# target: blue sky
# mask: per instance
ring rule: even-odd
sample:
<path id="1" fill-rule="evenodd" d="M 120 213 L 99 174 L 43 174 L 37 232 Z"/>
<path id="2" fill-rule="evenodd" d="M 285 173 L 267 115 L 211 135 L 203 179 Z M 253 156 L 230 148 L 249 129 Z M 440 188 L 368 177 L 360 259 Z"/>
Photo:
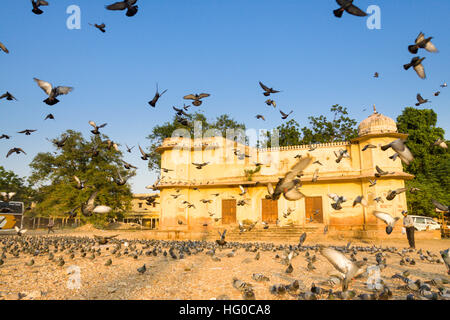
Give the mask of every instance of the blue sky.
<path id="1" fill-rule="evenodd" d="M 294 0 L 267 1 L 235 0 L 222 1 L 216 0 L 139 0 L 139 14 L 129 19 L 124 12 L 106 11 L 103 6 L 114 1 L 53 0 L 40 16 L 32 14 L 30 0 L 3 2 L 0 13 L 0 40 L 11 50 L 9 56 L 0 51 L 0 92 L 10 91 L 18 98 L 18 102 L 0 101 L 0 133 L 13 135 L 10 141 L 0 140 L 0 165 L 25 177 L 30 173 L 28 165 L 39 151 L 54 151 L 46 138 L 53 138 L 67 129 L 79 130 L 87 137 L 90 133 L 89 120 L 109 124 L 102 131 L 121 144 L 148 146 L 146 137 L 154 126 L 173 118 L 172 106 L 184 105 L 183 95 L 204 92 L 212 93 L 201 108 L 210 119 L 226 112 L 249 128 L 270 129 L 282 123 L 278 110 L 266 106 L 258 81 L 284 91 L 276 96 L 277 106 L 285 112 L 293 110 L 292 117 L 303 126 L 310 115 L 328 114 L 330 106 L 337 103 L 347 107 L 353 117 L 360 121 L 369 116 L 375 103 L 378 111 L 395 119 L 404 107 L 414 105 L 417 92 L 432 101 L 430 105 L 438 114 L 438 125 L 445 129 L 447 139 L 450 131 L 450 88 L 442 89 L 439 97 L 432 96 L 442 82 L 450 81 L 449 0 L 361 0 L 354 2 L 365 11 L 370 4 L 381 7 L 381 30 L 368 30 L 365 19 L 344 14 L 342 19 L 334 18 L 332 11 L 338 7 L 333 0 L 304 1 Z M 419 79 L 413 70 L 405 71 L 401 67 L 413 57 L 407 49 L 420 31 L 431 37 L 440 51 L 437 55 L 420 50 L 419 55 L 425 57 L 426 80 Z M 53 108 L 43 104 L 44 94 L 33 81 L 33 76 L 57 85 L 72 85 L 76 89 Z M 146 192 L 145 186 L 154 182 L 156 175 L 149 171 L 135 148 L 132 155 L 126 153 L 125 160 L 139 167 L 137 175 L 132 181 L 134 192 Z M 67 7 L 74 4 L 81 8 L 81 30 L 70 30 L 66 28 Z M 147 103 L 154 95 L 156 81 L 161 89 L 168 89 L 154 110 Z M 13 146 L 21 147 L 29 154 L 5 158 L 6 152 Z M 104 35 L 87 23 L 106 23 L 107 31 Z M 15 133 L 26 128 L 40 131 L 27 137 Z M 50 112 L 56 116 L 56 122 L 42 120 Z M 266 117 L 266 122 L 254 118 L 259 113 Z M 380 79 L 372 78 L 375 71 L 380 73 Z"/>

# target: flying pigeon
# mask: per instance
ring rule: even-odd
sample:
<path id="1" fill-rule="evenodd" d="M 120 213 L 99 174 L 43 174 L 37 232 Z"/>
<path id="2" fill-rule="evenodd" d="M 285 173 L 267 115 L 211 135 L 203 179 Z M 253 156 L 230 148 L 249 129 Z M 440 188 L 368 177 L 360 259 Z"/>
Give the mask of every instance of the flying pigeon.
<path id="1" fill-rule="evenodd" d="M 61 86 L 55 87 L 55 88 L 49 83 L 45 81 L 37 79 L 38 78 L 33 78 L 41 89 L 48 95 L 48 98 L 43 101 L 44 102 L 49 105 L 52 106 L 58 103 L 60 101 L 56 98 L 61 95 L 66 95 L 72 91 L 73 91 L 73 87 Z"/>
<path id="2" fill-rule="evenodd" d="M 161 93 L 159 93 L 158 84 L 156 86 L 156 92 L 153 99 L 149 102 L 148 102 L 150 106 L 155 107 L 157 102 L 162 95 L 167 91 L 167 89 L 165 90 Z"/>
<path id="3" fill-rule="evenodd" d="M 281 92 L 276 90 L 275 90 L 272 88 L 270 88 L 266 86 L 261 82 L 259 82 L 259 83 L 261 87 L 264 91 L 263 95 L 266 96 L 270 96 L 270 94 L 273 94 Z M 268 105 L 270 105 L 269 103 Z M 267 101 L 266 102 L 267 104 Z"/>
<path id="4" fill-rule="evenodd" d="M 26 153 L 23 149 L 19 148 L 13 148 L 9 150 L 6 156 L 7 159 L 11 154 L 15 153 L 18 154 L 22 153 L 26 154 Z"/>
<path id="5" fill-rule="evenodd" d="M 408 46 L 408 48 L 409 52 L 416 55 L 420 47 L 421 48 L 427 50 L 428 52 L 432 52 L 434 53 L 439 51 L 437 49 L 431 41 L 433 37 L 425 38 L 424 34 L 421 31 L 415 41 L 415 44 L 413 45 Z"/>
<path id="6" fill-rule="evenodd" d="M 100 129 L 106 126 L 108 124 L 106 123 L 105 123 L 101 125 L 97 126 L 95 122 L 93 121 L 89 121 L 88 123 L 95 129 L 90 132 L 96 135 L 99 135 L 100 134 L 99 129 Z"/>
<path id="7" fill-rule="evenodd" d="M 417 104 L 416 102 L 416 106 L 420 106 L 422 104 L 426 104 L 424 103 L 431 102 L 427 99 L 423 99 L 421 95 L 419 94 L 418 93 L 416 97 L 418 102 Z"/>
<path id="8" fill-rule="evenodd" d="M 275 109 L 276 107 L 276 102 L 273 100 L 269 99 L 264 102 L 269 106 L 272 105 Z"/>
<path id="9" fill-rule="evenodd" d="M 401 139 L 398 139 L 386 145 L 380 147 L 382 151 L 386 151 L 387 149 L 392 148 L 398 155 L 404 164 L 409 165 L 414 159 L 413 155 L 405 144 L 405 141 Z"/>
<path id="10" fill-rule="evenodd" d="M 432 198 L 432 202 L 435 208 L 441 211 L 445 212 L 449 212 L 449 206 L 446 206 L 437 201 L 433 199 Z"/>
<path id="11" fill-rule="evenodd" d="M 0 51 L 2 51 L 6 53 L 7 55 L 9 52 L 9 51 L 4 44 L 0 42 Z"/>
<path id="12" fill-rule="evenodd" d="M 47 6 L 50 4 L 46 1 L 44 0 L 32 0 L 31 2 L 33 7 L 32 12 L 38 15 L 42 14 L 44 12 L 38 7 L 43 6 Z"/>
<path id="13" fill-rule="evenodd" d="M 405 188 L 400 188 L 398 189 L 389 191 L 388 195 L 386 197 L 387 200 L 391 201 L 398 195 L 407 191 L 407 189 Z"/>
<path id="14" fill-rule="evenodd" d="M 183 99 L 190 100 L 194 100 L 194 102 L 192 104 L 195 106 L 200 106 L 202 103 L 201 99 L 205 98 L 210 96 L 211 95 L 206 93 L 203 93 L 199 94 L 190 94 L 183 97 Z"/>
<path id="15" fill-rule="evenodd" d="M 353 262 L 347 258 L 344 254 L 334 249 L 321 246 L 320 249 L 320 253 L 340 272 L 345 275 L 345 277 L 342 283 L 342 291 L 347 291 L 349 282 L 354 278 L 363 273 L 364 269 L 365 261 Z"/>
<path id="16" fill-rule="evenodd" d="M 412 67 L 416 72 L 418 76 L 422 79 L 425 79 L 426 77 L 425 71 L 423 66 L 422 63 L 422 61 L 426 58 L 424 57 L 422 58 L 418 57 L 414 57 L 409 64 L 406 64 L 403 66 L 405 70 L 407 70 Z"/>
<path id="17" fill-rule="evenodd" d="M 353 15 L 358 16 L 364 17 L 362 16 L 367 16 L 367 13 L 366 13 L 359 8 L 357 6 L 353 5 L 353 0 L 336 0 L 336 1 L 340 6 L 340 8 L 333 11 L 333 12 L 336 18 L 341 18 L 345 10 L 349 14 Z"/>
<path id="18" fill-rule="evenodd" d="M 106 29 L 106 25 L 103 23 L 99 25 L 100 24 L 92 24 L 90 23 L 88 24 L 96 28 L 102 32 L 103 33 L 105 33 L 106 32 L 105 27 Z"/>
<path id="19" fill-rule="evenodd" d="M 120 1 L 107 6 L 106 5 L 106 9 L 111 10 L 123 10 L 127 9 L 126 16 L 131 17 L 135 15 L 138 11 L 138 6 L 134 4 L 136 4 L 137 0 L 123 0 L 125 1 Z"/>
<path id="20" fill-rule="evenodd" d="M 19 132 L 16 133 L 19 133 L 24 134 L 29 136 L 30 134 L 31 136 L 31 133 L 38 131 L 36 130 L 31 129 L 27 129 Z"/>
<path id="21" fill-rule="evenodd" d="M 283 116 L 281 117 L 283 120 L 286 119 L 291 113 L 292 115 L 293 111 L 291 111 L 287 114 L 280 110 L 280 114 Z"/>
<path id="22" fill-rule="evenodd" d="M 151 155 L 152 154 L 149 154 L 145 153 L 143 149 L 142 149 L 139 144 L 138 147 L 140 151 L 142 156 L 141 155 L 141 159 L 145 161 L 148 160 Z"/>
<path id="23" fill-rule="evenodd" d="M 392 233 L 395 223 L 401 218 L 397 217 L 393 218 L 390 214 L 383 212 L 378 211 L 374 211 L 373 214 L 379 219 L 386 223 L 386 232 L 388 235 Z"/>
<path id="24" fill-rule="evenodd" d="M 6 98 L 6 100 L 11 101 L 15 100 L 16 102 L 17 100 L 12 94 L 7 91 L 6 93 L 0 96 L 0 100 Z"/>
<path id="25" fill-rule="evenodd" d="M 268 198 L 274 200 L 278 200 L 282 193 L 286 200 L 295 201 L 300 199 L 304 197 L 304 195 L 296 189 L 300 183 L 300 179 L 296 179 L 298 175 L 310 165 L 314 160 L 312 157 L 306 157 L 299 160 L 283 178 L 280 178 L 274 190 L 271 183 L 268 183 Z"/>

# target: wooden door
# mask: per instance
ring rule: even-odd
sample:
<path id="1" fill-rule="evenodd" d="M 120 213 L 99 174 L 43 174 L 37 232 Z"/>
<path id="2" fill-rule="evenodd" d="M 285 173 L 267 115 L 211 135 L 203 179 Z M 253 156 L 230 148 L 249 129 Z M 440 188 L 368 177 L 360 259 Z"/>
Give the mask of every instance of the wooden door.
<path id="1" fill-rule="evenodd" d="M 226 199 L 228 200 L 223 199 L 222 202 L 222 224 L 229 224 L 236 223 L 236 200 L 234 199 Z"/>
<path id="2" fill-rule="evenodd" d="M 322 201 L 322 197 L 306 197 L 305 200 L 305 213 L 306 223 L 323 223 L 323 212 Z"/>
<path id="3" fill-rule="evenodd" d="M 269 199 L 262 199 L 262 221 L 275 224 L 278 218 L 278 201 L 276 201 Z"/>

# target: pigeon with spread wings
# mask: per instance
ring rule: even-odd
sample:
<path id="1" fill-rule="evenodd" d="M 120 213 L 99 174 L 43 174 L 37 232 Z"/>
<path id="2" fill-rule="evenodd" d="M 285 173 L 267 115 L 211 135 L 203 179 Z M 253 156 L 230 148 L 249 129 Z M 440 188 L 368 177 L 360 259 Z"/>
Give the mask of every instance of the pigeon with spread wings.
<path id="1" fill-rule="evenodd" d="M 416 106 L 421 106 L 419 105 L 424 104 L 430 102 L 432 102 L 427 99 L 422 99 L 424 98 L 420 95 L 422 94 L 417 94 L 416 98 L 417 98 L 418 103 L 416 103 Z"/>
<path id="2" fill-rule="evenodd" d="M 190 94 L 183 97 L 183 99 L 188 100 L 194 100 L 194 102 L 192 104 L 195 106 L 200 106 L 202 103 L 201 99 L 205 98 L 210 96 L 211 95 L 206 93 L 203 93 L 199 94 Z"/>
<path id="3" fill-rule="evenodd" d="M 337 0 L 335 1 L 339 4 L 340 8 L 333 11 L 334 15 L 338 18 L 341 18 L 344 12 L 345 11 L 350 14 L 355 16 L 359 16 L 362 17 L 367 16 L 367 13 L 366 13 L 359 8 L 353 4 L 353 0 Z"/>
<path id="4" fill-rule="evenodd" d="M 425 36 L 421 31 L 415 41 L 415 44 L 413 45 L 408 46 L 408 48 L 409 52 L 413 54 L 417 54 L 419 48 L 425 49 L 426 51 L 434 53 L 438 52 L 437 48 L 434 45 L 431 41 L 432 37 L 425 38 Z"/>
<path id="5" fill-rule="evenodd" d="M 405 70 L 407 70 L 412 67 L 416 72 L 418 76 L 422 79 L 425 79 L 426 77 L 425 71 L 422 63 L 425 58 L 424 56 L 423 58 L 417 57 L 413 57 L 410 63 L 406 64 L 403 66 Z"/>
<path id="6" fill-rule="evenodd" d="M 6 98 L 6 100 L 11 101 L 15 100 L 16 102 L 17 100 L 12 94 L 7 91 L 7 92 L 0 96 L 0 100 Z"/>
<path id="7" fill-rule="evenodd" d="M 42 102 L 44 102 L 48 105 L 52 106 L 58 103 L 60 101 L 56 98 L 61 95 L 66 95 L 72 91 L 73 91 L 73 87 L 64 86 L 60 86 L 54 87 L 48 82 L 35 78 L 33 78 L 34 80 L 38 85 L 48 96 L 49 97 Z"/>
<path id="8" fill-rule="evenodd" d="M 284 121 L 291 113 L 292 115 L 293 111 L 291 111 L 288 113 L 287 114 L 280 110 L 281 117 Z"/>
<path id="9" fill-rule="evenodd" d="M 409 165 L 414 159 L 414 158 L 411 152 L 405 144 L 406 143 L 402 139 L 398 139 L 386 145 L 380 147 L 382 151 L 386 151 L 387 149 L 392 148 L 398 155 L 404 164 Z"/>
<path id="10" fill-rule="evenodd" d="M 345 275 L 345 277 L 342 283 L 342 291 L 346 291 L 348 289 L 348 285 L 351 280 L 364 272 L 365 261 L 354 262 L 349 259 L 343 254 L 335 249 L 329 248 L 320 245 L 320 252 L 337 270 Z"/>
<path id="11" fill-rule="evenodd" d="M 7 159 L 11 154 L 15 153 L 18 154 L 22 153 L 26 154 L 26 153 L 23 149 L 19 148 L 13 148 L 9 150 L 6 156 Z"/>
<path id="12" fill-rule="evenodd" d="M 265 85 L 261 82 L 259 82 L 259 83 L 261 87 L 264 91 L 263 95 L 266 96 L 270 96 L 270 94 L 273 94 L 278 93 L 281 91 L 275 90 L 272 88 L 270 88 Z M 266 101 L 266 104 L 268 101 L 270 100 Z M 267 104 L 269 105 L 272 103 L 268 104 L 270 103 Z"/>
<path id="13" fill-rule="evenodd" d="M 81 211 L 83 215 L 88 217 L 93 215 L 94 213 L 105 214 L 103 213 L 108 213 L 112 211 L 112 208 L 103 205 L 95 206 L 95 200 L 98 194 L 98 191 L 97 191 L 92 192 L 92 193 L 87 201 L 81 205 Z"/>
<path id="14" fill-rule="evenodd" d="M 311 157 L 306 157 L 299 160 L 283 178 L 280 178 L 277 184 L 274 189 L 271 183 L 268 183 L 267 189 L 269 194 L 267 197 L 268 199 L 277 200 L 280 198 L 281 194 L 283 194 L 285 198 L 290 201 L 295 201 L 300 199 L 304 197 L 304 196 L 297 188 L 301 182 L 297 178 L 315 159 Z"/>
<path id="15" fill-rule="evenodd" d="M 143 149 L 142 149 L 139 144 L 138 147 L 142 156 L 141 159 L 145 161 L 148 160 L 151 155 L 152 154 L 146 153 L 145 153 Z"/>
<path id="16" fill-rule="evenodd" d="M 103 128 L 104 127 L 108 124 L 106 123 L 105 123 L 101 125 L 97 126 L 95 122 L 93 121 L 89 121 L 88 123 L 95 129 L 90 131 L 92 132 L 90 133 L 97 135 L 99 135 L 100 134 L 99 129 Z"/>
<path id="17" fill-rule="evenodd" d="M 384 212 L 376 211 L 373 212 L 374 216 L 384 222 L 387 226 L 386 227 L 386 232 L 388 235 L 392 233 L 394 227 L 396 222 L 401 218 L 397 217 L 393 217 L 389 214 Z"/>
<path id="18" fill-rule="evenodd" d="M 24 130 L 16 133 L 18 133 L 28 135 L 28 136 L 32 134 L 31 133 L 38 131 L 34 129 L 26 129 Z"/>
<path id="19" fill-rule="evenodd" d="M 134 4 L 136 4 L 137 0 L 126 0 L 122 1 L 119 1 L 107 6 L 106 7 L 107 10 L 112 10 L 114 11 L 127 9 L 126 16 L 131 17 L 135 15 L 138 11 L 138 6 Z"/>

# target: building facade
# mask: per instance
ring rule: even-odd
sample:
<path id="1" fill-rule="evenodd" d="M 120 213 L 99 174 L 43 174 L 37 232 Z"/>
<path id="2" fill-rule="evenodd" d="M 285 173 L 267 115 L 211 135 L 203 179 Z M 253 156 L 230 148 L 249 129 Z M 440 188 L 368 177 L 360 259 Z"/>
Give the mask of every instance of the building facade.
<path id="1" fill-rule="evenodd" d="M 406 194 L 402 193 L 389 202 L 385 197 L 391 191 L 405 186 L 405 180 L 414 179 L 412 175 L 405 173 L 400 159 L 392 160 L 393 150 L 382 151 L 379 147 L 400 138 L 406 140 L 407 135 L 398 132 L 395 121 L 377 112 L 374 107 L 374 113 L 362 122 L 358 128 L 359 136 L 353 141 L 263 149 L 253 148 L 222 137 L 203 138 L 194 140 L 182 137 L 165 139 L 157 151 L 161 153 L 162 177 L 156 185 L 160 192 L 161 213 L 160 230 L 196 230 L 207 228 L 221 228 L 243 222 L 249 223 L 258 221 L 279 226 L 298 226 L 315 225 L 319 228 L 327 226 L 328 230 L 367 231 L 384 231 L 385 225 L 373 215 L 373 211 L 383 211 L 395 217 L 402 217 L 401 212 L 407 209 Z M 302 157 L 311 156 L 317 162 L 309 166 L 301 177 L 302 186 L 298 189 L 306 196 L 298 201 L 287 201 L 282 195 L 278 201 L 266 200 L 268 182 L 274 184 Z M 334 201 L 327 196 L 332 193 L 343 196 L 348 200 L 342 204 L 342 210 L 334 210 L 331 205 Z M 366 207 L 359 204 L 353 207 L 353 200 L 358 196 L 364 196 L 368 203 Z M 376 165 L 389 173 L 379 178 L 375 177 Z M 344 150 L 349 154 L 338 163 L 336 154 Z M 401 232 L 401 222 L 393 231 Z M 378 180 L 374 186 L 370 186 L 369 180 Z M 362 149 L 369 144 L 377 148 Z M 379 196 L 382 201 L 375 201 Z M 249 170 L 255 170 L 252 175 Z"/>
<path id="2" fill-rule="evenodd" d="M 161 212 L 161 207 L 158 193 L 147 193 L 145 194 L 133 194 L 133 198 L 131 202 L 131 211 L 127 213 L 125 219 L 124 217 L 124 222 L 131 222 L 140 224 L 143 227 L 147 229 L 158 229 Z M 149 202 L 146 200 L 153 196 L 158 196 L 158 197 L 155 201 Z"/>

